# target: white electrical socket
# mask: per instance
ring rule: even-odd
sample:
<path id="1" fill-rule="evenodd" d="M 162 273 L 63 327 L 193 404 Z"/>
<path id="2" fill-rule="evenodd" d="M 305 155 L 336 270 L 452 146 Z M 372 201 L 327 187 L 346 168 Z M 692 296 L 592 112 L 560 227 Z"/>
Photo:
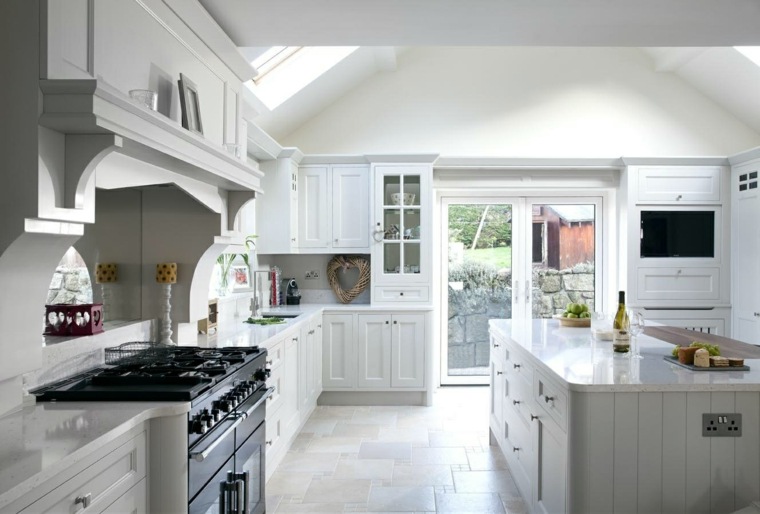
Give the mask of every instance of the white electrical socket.
<path id="1" fill-rule="evenodd" d="M 307 279 L 318 279 L 319 277 L 319 272 L 315 270 L 311 270 L 306 272 L 305 277 Z"/>

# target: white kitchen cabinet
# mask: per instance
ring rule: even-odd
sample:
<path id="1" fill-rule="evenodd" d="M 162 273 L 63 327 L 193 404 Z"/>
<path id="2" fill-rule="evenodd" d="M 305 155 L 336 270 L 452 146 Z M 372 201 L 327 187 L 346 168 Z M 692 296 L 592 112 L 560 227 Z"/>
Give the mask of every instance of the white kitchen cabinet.
<path id="1" fill-rule="evenodd" d="M 354 329 L 354 316 L 350 314 L 325 314 L 323 318 L 322 342 L 323 346 L 323 389 L 350 389 L 356 386 L 356 367 Z"/>
<path id="2" fill-rule="evenodd" d="M 304 421 L 312 411 L 321 392 L 321 364 L 322 360 L 321 341 L 321 315 L 315 315 L 301 328 L 301 354 L 299 384 L 299 407 L 301 411 L 301 420 Z"/>
<path id="3" fill-rule="evenodd" d="M 299 227 L 299 196 L 298 163 L 302 155 L 297 150 L 287 151 L 277 159 L 261 162 L 261 168 L 264 173 L 261 184 L 266 194 L 256 199 L 257 234 L 256 251 L 262 254 L 284 254 L 295 253 L 300 243 L 298 231 Z"/>
<path id="4" fill-rule="evenodd" d="M 72 476 L 65 475 L 61 484 L 49 490 L 43 485 L 33 492 L 8 507 L 7 512 L 34 513 L 52 513 L 85 511 L 94 513 L 109 512 L 125 512 L 118 506 L 129 506 L 129 512 L 147 512 L 147 498 L 145 482 L 147 466 L 147 432 L 143 429 L 135 434 L 129 433 L 119 438 L 113 443 L 98 451 L 92 464 Z M 61 482 L 55 479 L 50 482 Z"/>
<path id="5" fill-rule="evenodd" d="M 329 251 L 343 251 L 348 250 L 358 253 L 369 252 L 369 211 L 369 170 L 367 165 L 306 165 L 299 168 L 299 251 L 304 254 L 312 250 Z"/>
<path id="6" fill-rule="evenodd" d="M 760 339 L 760 222 L 760 187 L 759 189 L 760 160 L 756 160 L 736 166 L 732 169 L 731 185 L 732 207 L 732 288 L 733 292 L 732 303 L 732 338 L 756 345 Z"/>
<path id="7" fill-rule="evenodd" d="M 431 192 L 432 166 L 428 164 L 410 164 L 385 163 L 372 165 L 374 180 L 373 199 L 372 304 L 391 304 L 402 297 L 398 286 L 413 287 L 403 299 L 414 298 L 411 302 L 429 302 L 428 289 L 432 273 L 431 237 L 432 233 L 432 201 Z M 414 290 L 417 285 L 422 288 Z"/>
<path id="8" fill-rule="evenodd" d="M 388 388 L 391 384 L 391 335 L 390 316 L 379 314 L 359 314 L 358 319 L 358 334 L 356 343 L 358 348 L 357 387 L 362 388 Z"/>
<path id="9" fill-rule="evenodd" d="M 532 435 L 533 461 L 536 467 L 533 476 L 535 480 L 533 484 L 533 498 L 535 511 L 546 514 L 566 512 L 567 469 L 566 465 L 567 445 L 567 436 L 553 421 L 542 414 L 535 419 L 532 428 Z"/>
<path id="10" fill-rule="evenodd" d="M 391 319 L 391 381 L 390 386 L 394 388 L 418 388 L 424 386 L 425 370 L 425 314 L 392 314 Z"/>
<path id="11" fill-rule="evenodd" d="M 313 381 L 310 390 L 311 397 L 310 402 L 314 405 L 316 405 L 323 388 L 323 375 L 322 371 L 323 361 L 322 357 L 323 349 L 322 324 L 322 317 L 321 313 L 312 318 L 310 322 L 310 326 L 313 331 L 314 357 L 311 364 L 313 368 Z"/>
<path id="12" fill-rule="evenodd" d="M 425 368 L 425 319 L 424 314 L 358 314 L 358 366 L 357 387 L 362 388 L 419 388 L 424 386 Z"/>
<path id="13" fill-rule="evenodd" d="M 637 199 L 639 203 L 700 203 L 719 203 L 721 199 L 721 174 L 722 168 L 718 166 L 643 166 L 638 168 Z"/>
<path id="14" fill-rule="evenodd" d="M 283 404 L 281 408 L 282 414 L 283 430 L 285 438 L 288 439 L 298 431 L 300 426 L 299 396 L 300 386 L 303 379 L 300 372 L 300 358 L 301 346 L 299 342 L 301 336 L 299 331 L 291 331 L 284 337 L 285 355 L 282 386 Z"/>

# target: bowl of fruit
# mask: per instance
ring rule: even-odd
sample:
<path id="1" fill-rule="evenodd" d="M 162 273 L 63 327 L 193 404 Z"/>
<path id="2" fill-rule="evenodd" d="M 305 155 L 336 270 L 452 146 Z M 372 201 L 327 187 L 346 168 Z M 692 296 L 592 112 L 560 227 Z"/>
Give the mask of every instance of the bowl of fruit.
<path id="1" fill-rule="evenodd" d="M 579 303 L 568 303 L 564 312 L 555 316 L 555 318 L 559 320 L 561 326 L 572 327 L 590 327 L 591 323 L 590 313 L 587 305 Z"/>

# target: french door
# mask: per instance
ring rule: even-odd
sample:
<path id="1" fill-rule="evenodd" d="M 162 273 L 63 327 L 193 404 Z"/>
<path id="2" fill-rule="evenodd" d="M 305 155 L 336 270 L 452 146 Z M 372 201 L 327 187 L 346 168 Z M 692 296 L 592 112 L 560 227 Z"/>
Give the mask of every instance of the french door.
<path id="1" fill-rule="evenodd" d="M 602 206 L 602 197 L 526 196 L 445 196 L 441 196 L 441 284 L 441 384 L 487 384 L 489 380 L 489 353 L 488 321 L 492 319 L 549 318 L 562 311 L 569 301 L 586 303 L 593 310 L 595 300 L 601 297 L 602 286 L 597 262 L 601 263 L 601 220 L 597 220 Z"/>

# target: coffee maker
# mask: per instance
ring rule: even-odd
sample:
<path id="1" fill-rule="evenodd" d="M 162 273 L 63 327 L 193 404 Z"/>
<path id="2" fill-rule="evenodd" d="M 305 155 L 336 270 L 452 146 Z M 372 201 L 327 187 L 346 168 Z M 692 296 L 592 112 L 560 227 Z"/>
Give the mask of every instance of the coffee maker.
<path id="1" fill-rule="evenodd" d="M 301 294 L 294 278 L 286 278 L 282 280 L 283 287 L 282 288 L 285 294 L 285 305 L 300 305 Z"/>

